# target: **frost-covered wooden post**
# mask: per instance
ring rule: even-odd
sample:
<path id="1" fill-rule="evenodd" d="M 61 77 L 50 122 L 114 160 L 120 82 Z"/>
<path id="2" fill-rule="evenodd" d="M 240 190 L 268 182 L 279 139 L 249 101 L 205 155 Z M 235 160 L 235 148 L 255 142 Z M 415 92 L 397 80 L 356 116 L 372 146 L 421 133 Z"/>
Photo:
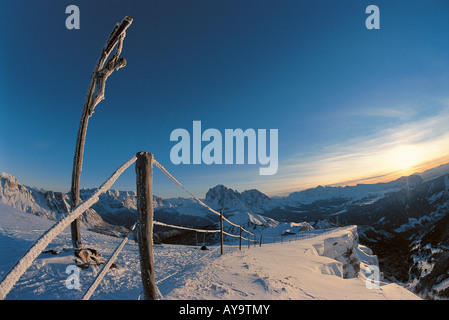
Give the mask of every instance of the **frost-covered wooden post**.
<path id="1" fill-rule="evenodd" d="M 141 275 L 143 287 L 144 298 L 147 300 L 157 300 L 157 289 L 155 283 L 154 258 L 153 251 L 153 207 L 152 180 L 153 154 L 146 152 L 140 152 L 136 154 L 136 181 L 137 203 L 137 235 L 139 247 L 141 271 Z"/>
<path id="2" fill-rule="evenodd" d="M 221 209 L 220 214 L 220 226 L 221 242 L 221 255 L 223 255 L 223 236 L 224 238 L 223 231 L 223 212 Z"/>
<path id="3" fill-rule="evenodd" d="M 239 250 L 241 250 L 242 240 L 242 228 L 240 224 L 240 229 L 239 244 Z"/>
<path id="4" fill-rule="evenodd" d="M 111 33 L 101 53 L 101 55 L 91 76 L 91 81 L 88 90 L 87 96 L 84 105 L 77 136 L 75 153 L 73 163 L 71 190 L 72 210 L 80 204 L 80 178 L 82 167 L 84 148 L 88 123 L 89 119 L 94 112 L 95 107 L 101 101 L 105 99 L 105 84 L 107 79 L 114 71 L 126 66 L 126 58 L 120 57 L 127 28 L 130 26 L 133 20 L 130 16 L 126 16 L 120 24 L 117 24 Z M 71 223 L 72 240 L 73 246 L 77 249 L 81 247 L 81 240 L 79 224 L 79 218 Z M 107 59 L 116 46 L 116 50 L 113 56 L 108 61 Z"/>

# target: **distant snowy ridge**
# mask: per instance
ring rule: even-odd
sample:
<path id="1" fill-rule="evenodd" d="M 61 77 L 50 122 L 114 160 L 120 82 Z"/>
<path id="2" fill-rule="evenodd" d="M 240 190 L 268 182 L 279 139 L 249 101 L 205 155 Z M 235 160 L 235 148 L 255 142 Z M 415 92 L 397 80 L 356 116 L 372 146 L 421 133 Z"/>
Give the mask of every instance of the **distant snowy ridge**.
<path id="1" fill-rule="evenodd" d="M 240 193 L 222 185 L 218 185 L 207 192 L 204 202 L 216 210 L 224 210 L 226 216 L 233 222 L 254 233 L 278 236 L 286 232 L 298 232 L 300 228 L 313 229 L 308 223 L 283 223 L 256 213 L 264 211 L 264 206 L 269 204 L 271 198 L 256 190 L 248 190 Z M 30 213 L 53 220 L 58 220 L 68 212 L 70 200 L 69 195 L 59 192 L 40 190 L 22 185 L 14 176 L 6 173 L 1 173 L 0 202 L 4 203 L 21 211 Z M 88 229 L 115 234 L 127 231 L 119 226 L 130 227 L 136 220 L 136 191 L 127 191 L 109 190 L 100 195 L 98 202 L 85 212 L 81 220 L 82 225 Z M 216 224 L 219 217 L 213 215 L 195 200 L 191 198 L 179 198 L 163 199 L 154 195 L 153 200 L 156 220 L 161 222 L 179 226 L 198 227 Z M 97 189 L 80 189 L 80 196 L 83 201 L 92 196 Z M 239 230 L 232 226 L 224 226 L 228 233 L 238 234 Z"/>
<path id="2" fill-rule="evenodd" d="M 209 189 L 205 196 L 204 202 L 217 211 L 222 210 L 229 215 L 234 213 L 245 212 L 256 214 L 262 214 L 274 208 L 286 208 L 314 202 L 320 200 L 327 200 L 337 198 L 355 201 L 365 198 L 376 199 L 382 198 L 385 194 L 398 191 L 404 188 L 411 188 L 422 182 L 422 177 L 416 175 L 408 177 L 404 177 L 388 183 L 368 184 L 360 184 L 356 186 L 338 187 L 318 187 L 292 193 L 286 198 L 271 198 L 256 189 L 246 190 L 241 193 L 225 186 L 219 185 Z M 70 202 L 69 195 L 61 192 L 56 192 L 33 188 L 22 185 L 13 175 L 2 172 L 1 179 L 0 201 L 22 211 L 36 214 L 56 220 L 62 215 L 67 213 L 67 207 Z M 136 210 L 136 191 L 126 191 L 110 190 L 100 196 L 100 199 L 83 218 L 85 223 L 92 225 L 99 224 L 104 226 L 104 219 L 115 224 L 129 226 L 134 223 Z M 216 220 L 209 211 L 191 198 L 178 198 L 162 199 L 154 194 L 153 199 L 153 205 L 156 211 L 172 214 L 173 217 L 166 217 L 169 221 L 161 222 L 172 222 L 179 218 L 182 214 L 185 220 L 190 218 L 192 225 L 204 224 L 208 221 L 213 224 Z M 79 194 L 82 200 L 86 199 L 92 195 L 96 189 L 82 189 Z M 177 214 L 178 218 L 173 218 Z"/>
<path id="3" fill-rule="evenodd" d="M 2 172 L 0 175 L 0 202 L 24 212 L 29 213 L 55 221 L 59 220 L 69 212 L 69 206 L 70 200 L 68 195 L 64 193 L 51 191 L 24 186 L 12 175 Z M 111 234 L 118 235 L 123 232 L 127 232 L 125 228 L 118 226 L 114 226 L 108 223 L 91 207 L 80 218 L 81 224 L 86 228 Z"/>
<path id="4" fill-rule="evenodd" d="M 24 212 L 36 214 L 53 220 L 59 219 L 63 214 L 67 213 L 67 209 L 63 205 L 64 201 L 69 201 L 68 196 L 63 193 L 41 190 L 24 186 L 13 176 L 4 172 L 0 173 L 0 202 L 4 203 L 12 207 Z"/>
<path id="5" fill-rule="evenodd" d="M 291 193 L 285 200 L 286 203 L 291 204 L 297 204 L 301 203 L 308 204 L 320 200 L 328 200 L 338 198 L 352 200 L 360 200 L 364 198 L 369 198 L 376 199 L 384 197 L 386 193 L 396 192 L 405 188 L 412 188 L 422 182 L 423 180 L 419 175 L 412 175 L 407 177 L 402 177 L 396 180 L 387 183 L 365 184 L 358 184 L 355 186 L 347 186 L 343 187 L 337 186 L 333 187 L 327 186 L 320 186 L 302 191 Z"/>

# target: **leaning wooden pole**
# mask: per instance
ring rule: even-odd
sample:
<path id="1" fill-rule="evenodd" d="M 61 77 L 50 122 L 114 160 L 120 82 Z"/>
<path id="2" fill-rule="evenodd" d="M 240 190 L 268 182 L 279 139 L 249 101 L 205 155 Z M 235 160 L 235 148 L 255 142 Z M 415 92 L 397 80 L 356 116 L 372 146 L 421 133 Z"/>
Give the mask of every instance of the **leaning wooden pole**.
<path id="1" fill-rule="evenodd" d="M 157 289 L 155 283 L 154 256 L 153 251 L 153 207 L 152 180 L 153 154 L 146 152 L 139 152 L 136 156 L 136 181 L 137 203 L 137 238 L 139 246 L 141 274 L 144 298 L 147 300 L 157 300 Z"/>
<path id="2" fill-rule="evenodd" d="M 126 58 L 120 57 L 127 28 L 130 26 L 133 20 L 130 16 L 126 16 L 120 24 L 117 24 L 111 33 L 101 53 L 101 55 L 91 76 L 91 81 L 88 90 L 87 96 L 85 101 L 81 118 L 76 142 L 76 146 L 73 164 L 71 191 L 72 209 L 76 207 L 80 202 L 80 179 L 82 167 L 84 150 L 88 121 L 94 111 L 96 105 L 105 98 L 105 86 L 107 78 L 116 70 L 126 66 Z M 79 224 L 79 219 L 77 219 L 71 224 L 72 242 L 75 249 L 81 248 L 81 240 Z M 114 54 L 108 61 L 109 56 L 116 46 L 116 50 Z"/>

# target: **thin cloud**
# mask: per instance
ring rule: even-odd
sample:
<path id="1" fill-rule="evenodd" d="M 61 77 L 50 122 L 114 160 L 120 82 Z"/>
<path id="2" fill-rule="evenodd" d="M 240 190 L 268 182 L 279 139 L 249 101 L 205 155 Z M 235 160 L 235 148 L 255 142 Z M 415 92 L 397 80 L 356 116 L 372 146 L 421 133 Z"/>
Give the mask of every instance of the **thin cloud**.
<path id="1" fill-rule="evenodd" d="M 409 104 L 397 106 L 393 108 L 381 107 L 374 107 L 370 106 L 363 108 L 358 108 L 349 112 L 348 116 L 365 117 L 375 117 L 390 118 L 394 118 L 402 120 L 408 120 L 417 113 L 417 110 Z"/>
<path id="2" fill-rule="evenodd" d="M 370 136 L 356 137 L 339 144 L 324 147 L 315 154 L 298 154 L 294 157 L 281 162 L 277 179 L 270 185 L 270 193 L 277 189 L 280 194 L 315 186 L 319 184 L 330 185 L 341 185 L 343 181 L 349 184 L 369 180 L 393 177 L 395 172 L 406 174 L 408 171 L 403 168 L 404 163 L 410 164 L 410 170 L 417 168 L 423 163 L 429 164 L 438 159 L 449 157 L 449 133 L 447 129 L 449 125 L 449 108 L 444 108 L 438 115 L 425 118 L 421 120 L 407 122 L 392 128 L 381 130 Z"/>

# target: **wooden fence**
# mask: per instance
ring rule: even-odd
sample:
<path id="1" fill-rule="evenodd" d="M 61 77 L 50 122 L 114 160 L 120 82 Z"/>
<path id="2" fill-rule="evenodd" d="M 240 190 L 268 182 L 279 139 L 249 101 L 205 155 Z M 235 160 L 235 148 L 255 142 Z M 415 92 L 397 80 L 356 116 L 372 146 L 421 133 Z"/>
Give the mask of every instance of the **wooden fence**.
<path id="1" fill-rule="evenodd" d="M 223 211 L 219 212 L 211 208 L 195 196 L 177 180 L 160 164 L 154 159 L 153 154 L 146 152 L 139 152 L 115 171 L 111 176 L 90 198 L 76 206 L 64 217 L 43 234 L 6 275 L 0 284 L 0 300 L 3 300 L 20 278 L 32 264 L 39 255 L 55 237 L 99 200 L 99 196 L 108 190 L 122 173 L 135 162 L 137 201 L 137 221 L 130 230 L 137 228 L 137 238 L 139 249 L 143 293 L 144 299 L 153 300 L 158 298 L 157 288 L 155 278 L 153 242 L 153 226 L 157 225 L 205 233 L 220 233 L 220 241 L 221 255 L 224 254 L 223 244 L 225 235 L 239 239 L 239 249 L 242 249 L 242 240 L 248 240 L 248 249 L 252 241 L 256 247 L 257 235 L 230 221 L 223 215 Z M 220 228 L 216 230 L 199 229 L 165 224 L 154 220 L 152 185 L 153 181 L 153 165 L 155 165 L 174 182 L 192 196 L 203 206 L 220 217 Z M 82 298 L 87 301 L 91 296 L 128 240 L 127 235 L 115 250 Z M 239 236 L 224 231 L 224 221 L 239 228 Z M 323 232 L 318 233 L 308 232 L 299 235 L 303 238 L 323 234 Z M 259 246 L 262 246 L 262 234 L 259 238 Z M 242 237 L 242 232 L 247 232 L 247 237 Z M 274 245 L 277 237 L 272 237 Z M 281 244 L 284 236 L 280 235 Z"/>

